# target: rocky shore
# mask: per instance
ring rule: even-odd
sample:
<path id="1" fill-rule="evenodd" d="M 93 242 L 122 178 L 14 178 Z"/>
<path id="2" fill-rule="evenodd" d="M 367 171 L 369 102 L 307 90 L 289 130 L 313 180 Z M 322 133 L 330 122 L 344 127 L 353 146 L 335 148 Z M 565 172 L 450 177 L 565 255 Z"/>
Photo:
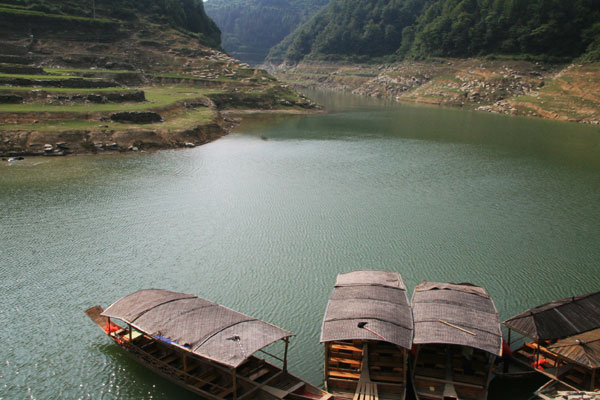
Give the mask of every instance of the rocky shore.
<path id="1" fill-rule="evenodd" d="M 427 61 L 418 61 L 379 65 L 357 65 L 338 63 L 306 62 L 295 65 L 267 65 L 268 70 L 282 80 L 295 86 L 347 91 L 358 95 L 438 105 L 463 107 L 480 111 L 536 117 L 600 125 L 600 64 L 572 65 L 548 65 L 544 63 L 508 60 L 472 59 L 436 59 Z"/>
<path id="2" fill-rule="evenodd" d="M 108 43 L 94 43 L 86 41 L 66 41 L 60 38 L 26 38 L 0 43 L 0 156 L 4 158 L 24 156 L 58 156 L 87 153 L 120 152 L 197 146 L 221 138 L 237 121 L 223 116 L 224 112 L 251 110 L 255 112 L 298 112 L 309 113 L 318 110 L 317 105 L 262 70 L 256 69 L 217 50 L 203 46 L 194 38 L 176 32 L 147 29 Z"/>

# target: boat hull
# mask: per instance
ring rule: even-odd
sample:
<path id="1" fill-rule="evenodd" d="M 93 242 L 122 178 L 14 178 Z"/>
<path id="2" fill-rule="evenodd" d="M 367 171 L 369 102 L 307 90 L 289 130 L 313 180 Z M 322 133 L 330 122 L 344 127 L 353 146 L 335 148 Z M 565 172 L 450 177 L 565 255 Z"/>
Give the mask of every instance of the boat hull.
<path id="1" fill-rule="evenodd" d="M 183 349 L 137 331 L 130 327 L 124 328 L 114 324 L 101 315 L 103 307 L 97 306 L 89 309 L 85 312 L 129 357 L 158 375 L 204 398 L 213 400 L 232 399 L 256 399 L 261 400 L 290 399 L 303 400 L 316 399 L 325 400 L 331 397 L 328 393 L 284 371 L 280 368 L 257 357 L 251 355 L 239 368 L 232 369 L 191 354 Z"/>

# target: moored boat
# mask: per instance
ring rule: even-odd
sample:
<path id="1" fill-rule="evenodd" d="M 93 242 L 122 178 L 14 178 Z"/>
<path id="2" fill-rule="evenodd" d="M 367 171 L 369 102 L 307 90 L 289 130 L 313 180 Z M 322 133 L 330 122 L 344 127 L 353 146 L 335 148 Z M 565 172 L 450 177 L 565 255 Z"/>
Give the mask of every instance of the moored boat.
<path id="1" fill-rule="evenodd" d="M 600 315 L 600 291 L 584 295 L 558 300 L 533 308 L 506 320 L 504 324 L 508 329 L 508 339 L 510 344 L 520 344 L 514 352 L 511 361 L 519 364 L 523 367 L 547 376 L 550 380 L 535 392 L 542 399 L 553 399 L 559 391 L 600 391 L 600 385 Z"/>
<path id="2" fill-rule="evenodd" d="M 424 282 L 416 286 L 412 299 L 415 332 L 413 342 L 411 377 L 416 398 L 423 400 L 437 399 L 486 400 L 496 357 L 502 354 L 502 336 L 496 307 L 485 289 L 468 283 L 459 284 Z"/>
<path id="3" fill-rule="evenodd" d="M 355 271 L 350 273 L 338 275 L 334 289 L 328 303 L 322 326 L 321 342 L 325 344 L 325 375 L 326 389 L 337 399 L 369 400 L 386 399 L 404 399 L 406 395 L 408 351 L 412 345 L 413 327 L 412 316 L 405 287 L 400 274 L 383 271 Z"/>
<path id="4" fill-rule="evenodd" d="M 86 313 L 108 336 L 134 359 L 158 374 L 187 389 L 207 399 L 258 399 L 262 400 L 283 399 L 329 399 L 331 395 L 287 372 L 287 356 L 289 339 L 293 334 L 280 328 L 193 295 L 157 289 L 147 289 L 138 291 L 122 298 L 104 310 L 99 306 L 89 308 Z M 283 358 L 267 353 L 264 348 L 280 340 L 284 342 L 285 348 Z M 255 355 L 259 351 L 281 362 L 281 368 Z"/>

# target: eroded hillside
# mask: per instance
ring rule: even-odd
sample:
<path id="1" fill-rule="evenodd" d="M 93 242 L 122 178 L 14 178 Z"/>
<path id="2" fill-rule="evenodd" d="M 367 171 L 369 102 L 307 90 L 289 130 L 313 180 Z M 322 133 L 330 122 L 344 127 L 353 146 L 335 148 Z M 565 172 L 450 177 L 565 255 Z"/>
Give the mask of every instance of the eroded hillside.
<path id="1" fill-rule="evenodd" d="M 4 156 L 41 154 L 52 155 L 87 152 L 120 151 L 199 145 L 226 134 L 228 122 L 220 115 L 223 109 L 311 110 L 315 105 L 292 90 L 281 86 L 274 78 L 264 71 L 253 68 L 207 45 L 198 34 L 180 29 L 166 21 L 156 20 L 152 14 L 141 14 L 130 20 L 66 15 L 45 13 L 7 4 L 0 4 L 0 24 L 15 16 L 28 20 L 31 12 L 36 13 L 37 29 L 10 29 L 10 35 L 3 36 L 0 45 L 0 153 Z M 2 7 L 10 9 L 8 13 L 2 13 Z M 83 29 L 84 24 L 95 29 Z"/>
<path id="2" fill-rule="evenodd" d="M 482 111 L 529 116 L 600 125 L 600 64 L 547 65 L 543 63 L 509 60 L 469 59 L 436 59 L 428 61 L 408 61 L 399 63 L 380 65 L 304 62 L 294 66 L 270 66 L 271 71 L 283 81 L 299 86 L 349 91 L 355 94 L 403 101 L 463 107 Z"/>

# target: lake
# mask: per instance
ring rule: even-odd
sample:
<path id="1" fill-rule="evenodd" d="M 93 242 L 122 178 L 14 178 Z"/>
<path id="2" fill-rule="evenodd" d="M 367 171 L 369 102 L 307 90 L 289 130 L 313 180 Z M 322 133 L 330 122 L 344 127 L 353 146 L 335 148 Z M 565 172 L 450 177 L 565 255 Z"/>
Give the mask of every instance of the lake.
<path id="1" fill-rule="evenodd" d="M 327 106 L 329 113 L 306 116 L 249 116 L 231 135 L 195 149 L 116 155 L 31 158 L 13 164 L 0 163 L 0 287 L 1 293 L 0 399 L 191 399 L 196 397 L 138 366 L 109 341 L 85 315 L 83 310 L 98 303 L 105 307 L 122 296 L 142 288 L 162 288 L 196 294 L 297 333 L 290 346 L 290 371 L 320 386 L 323 380 L 323 347 L 319 343 L 321 320 L 337 274 L 357 269 L 383 269 L 400 272 L 410 293 L 421 280 L 471 282 L 485 287 L 492 296 L 502 320 L 531 307 L 555 299 L 600 290 L 600 128 L 588 126 L 433 107 L 391 103 L 336 94 L 313 92 L 308 94 Z M 541 379 L 493 386 L 490 399 L 528 399 Z"/>

